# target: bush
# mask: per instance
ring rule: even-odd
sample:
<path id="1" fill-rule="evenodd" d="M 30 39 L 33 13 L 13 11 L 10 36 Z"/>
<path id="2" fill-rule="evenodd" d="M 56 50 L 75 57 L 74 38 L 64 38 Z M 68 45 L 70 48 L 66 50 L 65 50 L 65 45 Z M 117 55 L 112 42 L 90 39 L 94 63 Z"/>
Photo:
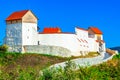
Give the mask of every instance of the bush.
<path id="1" fill-rule="evenodd" d="M 41 76 L 41 80 L 77 80 L 78 76 L 76 74 L 76 69 L 75 71 L 76 67 L 76 64 L 73 62 L 69 60 L 69 61 L 66 62 L 66 66 L 64 68 L 60 67 L 56 68 L 55 67 L 48 69 L 43 70 L 43 75 Z"/>
<path id="2" fill-rule="evenodd" d="M 0 52 L 7 52 L 8 48 L 8 46 L 4 44 L 5 45 L 1 45 L 0 48 Z"/>
<path id="3" fill-rule="evenodd" d="M 120 54 L 116 54 L 113 58 L 114 59 L 120 59 Z"/>

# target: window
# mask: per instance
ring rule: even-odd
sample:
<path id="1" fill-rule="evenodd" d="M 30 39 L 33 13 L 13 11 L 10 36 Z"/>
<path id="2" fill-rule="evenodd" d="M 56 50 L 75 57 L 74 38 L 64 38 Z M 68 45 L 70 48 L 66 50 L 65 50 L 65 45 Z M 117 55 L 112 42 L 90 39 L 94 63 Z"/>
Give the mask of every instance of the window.
<path id="1" fill-rule="evenodd" d="M 97 40 L 101 40 L 101 36 L 97 36 Z"/>
<path id="2" fill-rule="evenodd" d="M 88 33 L 89 38 L 94 38 L 96 36 L 93 34 Z"/>
<path id="3" fill-rule="evenodd" d="M 14 20 L 12 22 L 13 24 L 17 22 L 18 21 Z"/>
<path id="4" fill-rule="evenodd" d="M 40 45 L 40 41 L 38 41 L 38 45 Z"/>
<path id="5" fill-rule="evenodd" d="M 5 23 L 10 24 L 12 23 L 12 21 L 8 21 Z"/>

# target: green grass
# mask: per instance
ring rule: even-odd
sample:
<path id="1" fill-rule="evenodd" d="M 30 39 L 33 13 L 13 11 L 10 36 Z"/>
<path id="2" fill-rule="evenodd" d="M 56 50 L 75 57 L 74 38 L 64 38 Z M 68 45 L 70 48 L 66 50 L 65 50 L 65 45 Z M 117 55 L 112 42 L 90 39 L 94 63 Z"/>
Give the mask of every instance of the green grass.
<path id="1" fill-rule="evenodd" d="M 32 54 L 26 53 L 28 54 L 12 53 L 0 53 L 0 80 L 119 80 L 120 78 L 120 55 L 115 55 L 112 60 L 111 60 L 107 62 L 102 64 L 89 67 L 84 67 L 86 68 L 81 67 L 80 66 L 78 70 L 75 70 L 76 66 L 73 62 L 69 61 L 66 63 L 66 67 L 64 69 L 60 68 L 57 68 L 47 69 L 47 67 L 53 64 L 61 62 L 68 60 L 70 60 L 70 58 L 65 58 L 48 55 L 38 54 Z M 43 69 L 44 69 L 42 73 L 41 70 Z"/>
<path id="2" fill-rule="evenodd" d="M 64 69 L 63 71 L 61 68 L 57 68 L 56 70 L 56 68 L 47 70 L 44 71 L 42 76 L 41 76 L 43 80 L 120 80 L 120 71 L 119 73 L 120 69 L 120 54 L 115 56 L 113 56 L 115 57 L 111 60 L 102 64 L 89 67 L 86 67 L 82 68 L 84 67 L 79 67 L 79 69 L 77 70 L 75 70 L 74 63 L 68 62 L 65 68 Z"/>
<path id="3" fill-rule="evenodd" d="M 120 59 L 120 53 L 116 55 L 112 58 L 115 59 Z"/>
<path id="4" fill-rule="evenodd" d="M 78 56 L 72 56 L 71 59 L 80 58 L 90 58 L 95 57 L 101 54 L 97 52 L 89 52 L 87 55 L 83 56 L 84 55 Z"/>
<path id="5" fill-rule="evenodd" d="M 60 57 L 48 55 L 38 54 L 33 54 L 29 53 L 31 54 L 27 53 L 25 54 L 17 53 L 0 53 L 0 64 L 4 69 L 4 70 L 8 72 L 14 70 L 16 70 L 19 65 L 22 69 L 25 69 L 29 67 L 33 68 L 37 70 L 39 69 L 40 70 L 45 68 L 56 63 L 60 63 L 61 62 L 66 61 L 69 59 L 67 58 Z"/>

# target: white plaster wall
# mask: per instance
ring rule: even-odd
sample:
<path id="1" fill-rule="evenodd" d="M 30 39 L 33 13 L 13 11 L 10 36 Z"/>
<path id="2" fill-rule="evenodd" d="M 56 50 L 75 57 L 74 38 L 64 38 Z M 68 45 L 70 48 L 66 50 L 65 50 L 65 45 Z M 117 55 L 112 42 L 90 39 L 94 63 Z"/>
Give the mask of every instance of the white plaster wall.
<path id="1" fill-rule="evenodd" d="M 5 43 L 10 46 L 17 45 L 21 45 L 22 43 L 22 24 L 20 23 L 16 23 L 12 24 L 7 24 L 6 30 Z"/>
<path id="2" fill-rule="evenodd" d="M 106 44 L 104 42 L 103 46 L 104 50 L 103 48 L 104 52 L 106 52 Z"/>
<path id="3" fill-rule="evenodd" d="M 75 28 L 75 31 L 78 37 L 86 39 L 88 38 L 88 31 L 82 30 L 78 28 Z"/>
<path id="4" fill-rule="evenodd" d="M 37 41 L 38 40 L 37 37 L 38 39 L 37 35 L 38 37 L 37 32 L 37 24 L 35 23 L 22 23 L 22 45 L 37 45 Z"/>
<path id="5" fill-rule="evenodd" d="M 78 40 L 77 39 L 76 35 L 74 34 L 39 34 L 39 40 L 37 41 L 39 41 L 41 45 L 45 45 L 58 46 L 69 49 L 71 52 L 75 53 L 75 51 L 77 56 L 77 53 L 81 54 L 79 53 L 81 48 L 80 49 L 80 44 Z"/>
<path id="6" fill-rule="evenodd" d="M 103 40 L 103 35 L 101 35 L 101 40 Z"/>
<path id="7" fill-rule="evenodd" d="M 94 48 L 95 46 L 95 51 L 99 52 L 99 43 L 95 41 L 95 45 Z"/>
<path id="8" fill-rule="evenodd" d="M 89 51 L 92 52 L 94 51 L 94 39 L 92 38 L 88 38 Z"/>
<path id="9" fill-rule="evenodd" d="M 89 38 L 88 43 L 89 41 L 89 49 L 91 52 L 95 52 L 99 51 L 99 44 L 100 43 L 96 42 L 97 41 L 93 39 L 95 38 Z"/>
<path id="10" fill-rule="evenodd" d="M 75 30 L 77 37 L 81 42 L 80 43 L 81 49 L 80 50 L 84 52 L 87 52 L 85 51 L 89 52 L 90 50 L 89 49 L 90 45 L 89 47 L 88 35 L 88 31 L 77 28 L 75 28 Z M 84 40 L 88 41 L 87 42 L 83 41 L 85 42 L 81 41 L 81 39 Z"/>

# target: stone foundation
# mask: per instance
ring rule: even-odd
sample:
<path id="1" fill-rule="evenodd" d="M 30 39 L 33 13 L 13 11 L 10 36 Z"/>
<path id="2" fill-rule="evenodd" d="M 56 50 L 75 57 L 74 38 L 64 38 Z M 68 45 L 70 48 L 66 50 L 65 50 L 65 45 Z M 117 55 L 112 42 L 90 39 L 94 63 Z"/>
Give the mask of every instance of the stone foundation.
<path id="1" fill-rule="evenodd" d="M 46 54 L 58 56 L 67 57 L 71 56 L 71 51 L 68 50 L 68 49 L 56 46 L 52 46 L 40 45 L 27 45 L 22 48 L 24 48 L 24 52 L 31 53 L 35 53 Z"/>
<path id="2" fill-rule="evenodd" d="M 56 46 L 52 46 L 42 45 L 28 45 L 22 46 L 18 45 L 20 46 L 13 46 L 9 47 L 9 50 L 8 51 L 12 52 L 16 52 L 29 53 L 34 53 L 45 54 L 57 56 L 68 57 L 72 56 L 71 51 L 65 48 Z"/>
<path id="3" fill-rule="evenodd" d="M 86 51 L 74 52 L 71 52 L 69 49 L 57 46 L 53 46 L 43 45 L 26 45 L 22 46 L 20 45 L 16 45 L 14 46 L 10 46 L 8 50 L 10 52 L 16 52 L 27 53 L 31 53 L 46 54 L 56 56 L 66 57 L 77 56 L 82 56 L 80 55 L 84 56 L 88 54 L 90 52 Z"/>

